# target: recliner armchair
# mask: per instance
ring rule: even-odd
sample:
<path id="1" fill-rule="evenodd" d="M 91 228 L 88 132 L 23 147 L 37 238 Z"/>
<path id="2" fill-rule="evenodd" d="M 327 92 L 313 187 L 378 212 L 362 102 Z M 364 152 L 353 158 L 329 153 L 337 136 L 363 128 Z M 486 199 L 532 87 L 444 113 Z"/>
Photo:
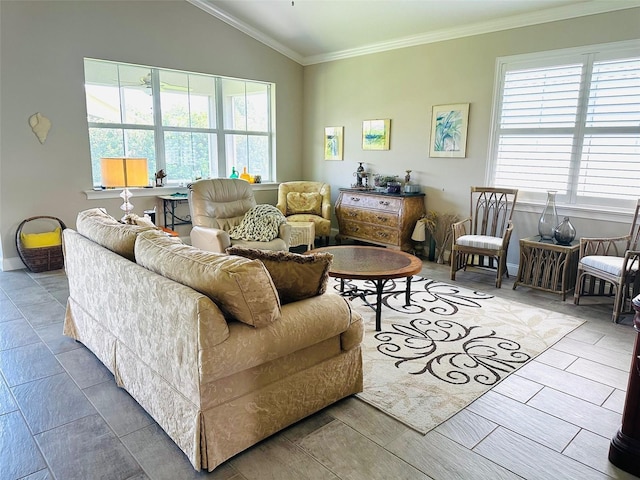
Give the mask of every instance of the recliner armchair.
<path id="1" fill-rule="evenodd" d="M 189 206 L 193 227 L 190 235 L 192 245 L 203 250 L 224 253 L 226 248 L 232 245 L 265 250 L 279 250 L 288 251 L 290 243 L 291 227 L 286 224 L 280 225 L 277 238 L 267 242 L 232 239 L 229 234 L 232 228 L 240 225 L 245 215 L 256 203 L 250 184 L 244 180 L 220 178 L 199 180 L 190 185 L 188 194 Z"/>
<path id="2" fill-rule="evenodd" d="M 291 182 L 284 182 L 279 185 L 277 207 L 286 217 L 288 222 L 313 222 L 315 227 L 315 234 L 319 237 L 325 237 L 325 243 L 328 244 L 329 238 L 331 231 L 331 188 L 329 184 L 321 182 L 309 181 L 293 181 Z"/>

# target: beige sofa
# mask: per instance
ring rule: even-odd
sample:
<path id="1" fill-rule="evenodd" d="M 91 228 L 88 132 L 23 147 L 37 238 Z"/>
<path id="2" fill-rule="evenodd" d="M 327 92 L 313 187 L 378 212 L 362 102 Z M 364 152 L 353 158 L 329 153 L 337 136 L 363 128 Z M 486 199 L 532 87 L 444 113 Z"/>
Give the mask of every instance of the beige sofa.
<path id="1" fill-rule="evenodd" d="M 120 224 L 98 208 L 79 213 L 76 230 L 67 228 L 62 236 L 70 291 L 63 333 L 85 344 L 115 376 L 116 383 L 127 390 L 181 448 L 196 470 L 212 470 L 227 459 L 268 436 L 342 398 L 362 390 L 362 364 L 360 345 L 363 334 L 362 320 L 337 294 L 325 293 L 317 268 L 325 259 L 283 263 L 284 269 L 293 269 L 310 283 L 320 281 L 319 287 L 300 289 L 314 296 L 283 303 L 265 263 L 238 256 L 204 252 L 146 227 Z"/>

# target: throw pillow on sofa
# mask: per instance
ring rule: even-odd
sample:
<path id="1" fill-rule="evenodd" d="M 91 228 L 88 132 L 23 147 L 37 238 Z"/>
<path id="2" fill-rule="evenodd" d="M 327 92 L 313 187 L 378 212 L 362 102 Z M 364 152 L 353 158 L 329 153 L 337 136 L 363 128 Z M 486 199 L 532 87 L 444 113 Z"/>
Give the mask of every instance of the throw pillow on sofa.
<path id="1" fill-rule="evenodd" d="M 116 219 L 110 215 L 102 208 L 96 208 L 83 211 L 77 214 L 76 227 L 77 232 L 104 247 L 130 260 L 135 261 L 134 248 L 136 238 L 139 233 L 156 228 L 144 226 L 122 224 Z"/>
<path id="2" fill-rule="evenodd" d="M 184 244 L 179 238 L 169 237 L 161 231 L 153 230 L 140 234 L 135 243 L 135 255 L 138 264 L 161 275 L 188 286 L 212 299 L 228 317 L 256 327 L 264 327 L 279 319 L 281 315 L 280 304 L 277 292 L 267 270 L 261 262 L 238 257 L 231 257 L 224 254 L 209 252 Z"/>
<path id="3" fill-rule="evenodd" d="M 278 292 L 282 304 L 288 303 L 323 294 L 326 290 L 329 270 L 334 256 L 329 253 L 320 253 L 305 255 L 297 254 L 284 251 L 273 251 L 245 248 L 237 246 L 233 246 L 226 249 L 226 253 L 255 260 L 259 260 L 265 265 Z"/>

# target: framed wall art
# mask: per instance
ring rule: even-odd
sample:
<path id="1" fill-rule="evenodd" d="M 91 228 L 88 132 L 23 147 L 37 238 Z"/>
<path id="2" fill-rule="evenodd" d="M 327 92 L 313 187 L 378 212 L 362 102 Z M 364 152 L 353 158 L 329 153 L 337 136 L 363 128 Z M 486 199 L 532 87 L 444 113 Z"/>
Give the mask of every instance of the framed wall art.
<path id="1" fill-rule="evenodd" d="M 341 127 L 325 127 L 324 136 L 324 160 L 343 160 L 343 141 L 344 127 L 340 126 Z"/>
<path id="2" fill-rule="evenodd" d="M 390 142 L 390 119 L 376 119 L 374 120 L 367 120 L 363 121 L 362 136 L 362 146 L 363 150 L 389 150 Z"/>
<path id="3" fill-rule="evenodd" d="M 466 155 L 466 147 L 469 109 L 469 103 L 455 104 L 433 106 L 432 113 L 430 150 L 430 157 L 457 157 L 464 158 Z"/>

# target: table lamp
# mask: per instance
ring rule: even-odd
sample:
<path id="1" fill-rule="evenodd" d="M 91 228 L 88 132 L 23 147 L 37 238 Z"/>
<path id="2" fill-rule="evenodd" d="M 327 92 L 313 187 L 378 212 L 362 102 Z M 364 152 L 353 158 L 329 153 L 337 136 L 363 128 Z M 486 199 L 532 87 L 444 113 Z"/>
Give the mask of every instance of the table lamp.
<path id="1" fill-rule="evenodd" d="M 422 220 L 418 220 L 414 228 L 411 238 L 416 244 L 415 248 L 417 256 L 423 256 L 424 244 L 426 240 L 426 226 Z"/>
<path id="2" fill-rule="evenodd" d="M 147 162 L 147 158 L 116 157 L 118 158 L 101 158 L 101 163 L 102 183 L 105 188 L 124 188 L 120 196 L 124 202 L 120 208 L 125 212 L 122 221 L 132 212 L 133 206 L 129 201 L 132 195 L 127 187 L 147 187 L 149 182 Z"/>

